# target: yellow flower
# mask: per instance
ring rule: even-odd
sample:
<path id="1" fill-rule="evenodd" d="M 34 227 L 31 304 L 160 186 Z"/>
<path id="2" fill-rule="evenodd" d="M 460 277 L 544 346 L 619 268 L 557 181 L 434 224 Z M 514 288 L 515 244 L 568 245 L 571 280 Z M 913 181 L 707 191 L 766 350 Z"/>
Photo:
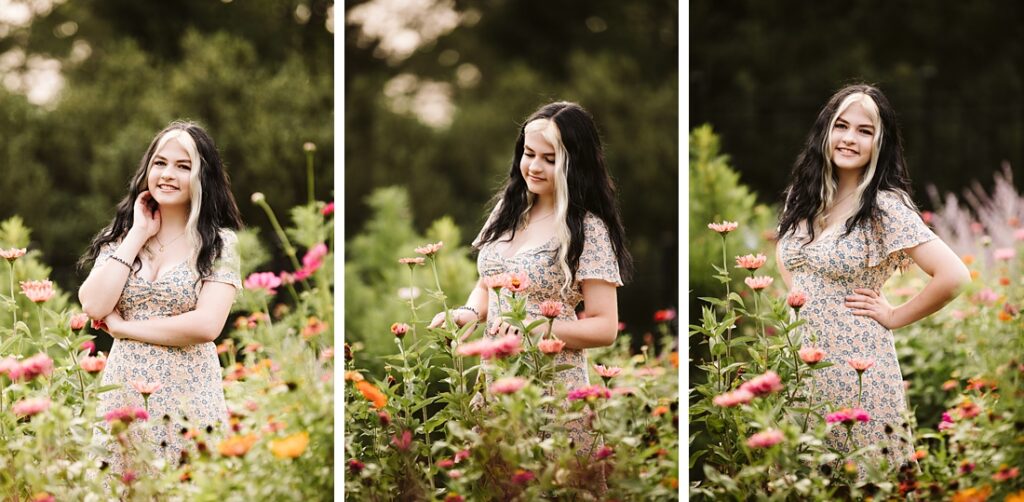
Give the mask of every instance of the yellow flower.
<path id="1" fill-rule="evenodd" d="M 309 436 L 307 432 L 303 431 L 286 437 L 280 440 L 275 440 L 270 442 L 270 448 L 273 454 L 279 458 L 295 458 L 301 455 L 307 448 L 309 441 Z"/>
<path id="2" fill-rule="evenodd" d="M 232 436 L 220 442 L 218 448 L 219 452 L 225 456 L 243 456 L 248 452 L 259 438 L 254 434 L 247 434 L 245 435 L 238 435 Z"/>

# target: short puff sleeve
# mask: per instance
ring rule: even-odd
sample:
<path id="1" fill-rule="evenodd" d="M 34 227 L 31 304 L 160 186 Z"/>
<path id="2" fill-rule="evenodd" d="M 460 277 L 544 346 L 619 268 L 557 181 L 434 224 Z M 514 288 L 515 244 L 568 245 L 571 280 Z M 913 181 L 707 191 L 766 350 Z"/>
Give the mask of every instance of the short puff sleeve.
<path id="1" fill-rule="evenodd" d="M 607 227 L 603 221 L 592 213 L 587 213 L 584 218 L 584 243 L 576 273 L 576 282 L 588 279 L 600 279 L 619 286 L 623 286 L 618 266 L 618 261 L 610 240 Z"/>
<path id="2" fill-rule="evenodd" d="M 108 242 L 100 247 L 99 251 L 94 261 L 93 268 L 94 269 L 101 267 L 114 255 L 120 243 L 121 242 Z"/>
<path id="3" fill-rule="evenodd" d="M 916 211 L 910 207 L 901 195 L 891 191 L 879 191 L 877 199 L 878 213 L 873 223 L 869 243 L 868 266 L 872 267 L 883 265 L 904 270 L 914 262 L 905 250 L 938 238 L 927 226 Z"/>
<path id="4" fill-rule="evenodd" d="M 227 229 L 221 229 L 220 234 L 223 243 L 220 255 L 213 263 L 211 273 L 202 280 L 226 283 L 234 286 L 236 290 L 240 290 L 242 286 L 240 276 L 240 255 L 238 249 L 238 238 L 234 231 Z"/>

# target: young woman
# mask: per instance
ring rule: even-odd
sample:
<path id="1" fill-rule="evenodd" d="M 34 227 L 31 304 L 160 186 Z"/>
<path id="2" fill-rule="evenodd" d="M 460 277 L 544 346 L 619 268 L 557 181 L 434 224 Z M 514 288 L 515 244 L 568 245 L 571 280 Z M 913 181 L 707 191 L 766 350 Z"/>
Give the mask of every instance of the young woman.
<path id="1" fill-rule="evenodd" d="M 860 448 L 869 444 L 880 444 L 892 467 L 908 462 L 912 447 L 902 436 L 909 436 L 903 416 L 906 409 L 904 386 L 891 330 L 908 325 L 944 307 L 971 278 L 958 256 L 923 223 L 912 201 L 900 134 L 893 109 L 880 90 L 870 85 L 851 85 L 836 92 L 821 111 L 793 169 L 780 223 L 777 259 L 786 286 L 806 293 L 809 299 L 801 310 L 801 318 L 807 320 L 803 345 L 820 347 L 834 365 L 819 372 L 817 396 L 836 407 L 861 407 L 869 413 L 870 421 L 853 427 L 854 441 Z M 896 268 L 904 269 L 914 263 L 932 278 L 925 287 L 905 304 L 892 307 L 880 290 Z M 846 429 L 836 428 L 830 441 L 836 448 L 846 448 Z M 871 367 L 863 372 L 863 398 L 858 401 L 858 368 Z"/>
<path id="2" fill-rule="evenodd" d="M 519 333 L 517 329 L 499 319 L 499 297 L 485 285 L 482 278 L 503 273 L 525 274 L 529 277 L 527 313 L 530 318 L 541 318 L 539 304 L 547 300 L 559 300 L 567 306 L 553 324 L 552 333 L 566 345 L 555 362 L 574 366 L 558 374 L 559 381 L 569 389 L 589 384 L 587 357 L 583 349 L 611 345 L 617 336 L 618 322 L 616 289 L 631 272 L 632 259 L 625 246 L 623 225 L 616 204 L 614 187 L 605 167 L 601 141 L 592 117 L 576 103 L 556 102 L 545 105 L 530 116 L 520 130 L 507 181 L 497 195 L 490 216 L 473 244 L 478 250 L 478 270 L 481 277 L 465 304 L 450 313 L 459 326 L 472 321 L 486 321 L 488 337 Z M 580 421 L 567 425 L 571 437 L 581 450 L 594 443 Z M 446 315 L 442 312 L 436 315 L 430 326 L 441 326 Z M 577 315 L 576 307 L 583 302 L 583 315 Z M 510 306 L 502 302 L 501 310 L 508 311 Z"/>
<path id="3" fill-rule="evenodd" d="M 142 393 L 156 388 L 148 398 L 149 433 L 136 439 L 148 442 L 176 466 L 183 449 L 182 428 L 199 429 L 217 427 L 227 419 L 219 361 L 214 344 L 225 323 L 240 283 L 237 238 L 232 230 L 240 228 L 241 220 L 220 155 L 207 132 L 193 123 L 173 122 L 153 139 L 129 185 L 127 196 L 119 203 L 113 221 L 96 236 L 79 264 L 94 261 L 90 274 L 78 292 L 82 307 L 91 318 L 103 321 L 114 340 L 101 383 L 122 385 L 119 389 L 99 394 L 101 415 L 125 407 L 142 407 L 145 403 Z M 126 457 L 115 446 L 109 459 L 115 473 L 134 466 L 125 465 Z"/>

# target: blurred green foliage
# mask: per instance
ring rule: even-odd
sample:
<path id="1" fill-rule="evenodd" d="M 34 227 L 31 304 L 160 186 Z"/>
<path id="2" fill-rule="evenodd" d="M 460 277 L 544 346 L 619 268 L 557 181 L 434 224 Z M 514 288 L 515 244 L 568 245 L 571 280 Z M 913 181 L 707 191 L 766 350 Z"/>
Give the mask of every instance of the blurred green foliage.
<path id="1" fill-rule="evenodd" d="M 65 86 L 54 103 L 38 107 L 0 86 L 0 194 L 0 216 L 20 215 L 35 232 L 30 247 L 41 251 L 54 268 L 53 279 L 73 291 L 84 278 L 73 266 L 92 236 L 112 219 L 114 206 L 126 194 L 126 185 L 153 136 L 173 119 L 191 119 L 203 125 L 214 138 L 231 177 L 235 195 L 246 223 L 264 229 L 263 236 L 274 236 L 260 209 L 249 202 L 249 194 L 260 190 L 275 207 L 292 207 L 307 202 L 304 142 L 314 142 L 318 200 L 333 199 L 333 36 L 325 26 L 329 0 L 261 0 L 231 3 L 190 0 L 165 4 L 115 0 L 102 2 L 67 2 L 0 39 L 0 53 L 14 49 L 55 59 L 61 62 Z M 286 267 L 283 253 L 275 253 L 275 266 Z M 73 55 L 76 48 L 88 47 L 85 59 Z M 61 33 L 65 26 L 75 26 L 72 36 Z"/>
<path id="2" fill-rule="evenodd" d="M 1024 161 L 1024 40 L 1008 35 L 1017 31 L 1024 4 L 1010 0 L 920 3 L 904 0 L 871 0 L 849 3 L 784 0 L 723 2 L 714 0 L 693 0 L 689 5 L 689 128 L 710 122 L 723 135 L 724 149 L 732 154 L 734 166 L 765 202 L 778 202 L 794 161 L 818 113 L 832 93 L 845 84 L 862 81 L 879 85 L 897 112 L 911 178 L 918 193 L 931 183 L 943 191 L 958 191 L 980 177 L 978 173 L 996 171 L 1004 160 L 1019 168 Z"/>
<path id="3" fill-rule="evenodd" d="M 476 264 L 468 258 L 469 248 L 462 244 L 462 233 L 449 217 L 439 219 L 422 235 L 413 229 L 409 197 L 405 189 L 400 187 L 384 187 L 376 190 L 365 200 L 374 212 L 363 232 L 351 239 L 346 248 L 345 287 L 345 341 L 351 345 L 361 344 L 366 356 L 361 361 L 376 377 L 384 378 L 382 357 L 395 353 L 394 336 L 388 329 L 394 322 L 420 323 L 416 329 L 422 329 L 442 307 L 442 303 L 428 292 L 438 290 L 431 271 L 425 269 L 429 264 L 416 267 L 411 276 L 409 266 L 397 263 L 399 258 L 420 256 L 413 249 L 427 243 L 443 241 L 444 251 L 437 255 L 436 262 L 441 290 L 448 292 L 448 307 L 461 305 L 476 283 Z M 409 299 L 402 299 L 400 289 L 415 287 L 418 291 L 415 314 L 411 314 Z"/>
<path id="4" fill-rule="evenodd" d="M 616 183 L 630 249 L 638 266 L 634 280 L 619 292 L 620 317 L 635 334 L 653 330 L 651 315 L 656 309 L 678 305 L 678 20 L 678 3 L 670 1 L 634 2 L 597 1 L 560 3 L 500 0 L 496 1 L 469 0 L 455 4 L 464 22 L 452 31 L 423 46 L 398 63 L 383 58 L 381 41 L 367 41 L 358 24 L 347 25 L 345 83 L 346 241 L 368 228 L 374 211 L 362 196 L 379 187 L 401 184 L 407 187 L 412 209 L 407 216 L 415 229 L 424 229 L 436 219 L 449 215 L 464 235 L 475 236 L 487 217 L 488 201 L 509 174 L 519 122 L 544 103 L 555 100 L 576 101 L 592 113 L 604 140 L 607 165 Z M 443 83 L 453 109 L 447 127 L 430 127 L 402 109 L 396 83 L 413 79 L 423 88 Z M 349 13 L 372 2 L 349 3 Z"/>
<path id="5" fill-rule="evenodd" d="M 722 239 L 719 234 L 708 228 L 709 223 L 726 220 L 739 223 L 738 229 L 727 236 L 726 264 L 731 270 L 735 265 L 735 256 L 762 253 L 770 257 L 774 256 L 774 248 L 765 248 L 765 232 L 774 232 L 776 213 L 774 208 L 757 202 L 757 195 L 741 182 L 739 174 L 731 167 L 729 156 L 721 152 L 720 139 L 708 124 L 692 129 L 690 137 L 689 222 L 689 284 L 691 302 L 697 302 L 697 298 L 724 295 L 724 286 L 715 276 L 712 264 L 723 266 Z M 734 275 L 733 291 L 743 284 L 743 273 Z M 691 303 L 691 315 L 700 316 L 700 305 Z M 769 260 L 765 272 L 774 270 L 774 260 Z"/>

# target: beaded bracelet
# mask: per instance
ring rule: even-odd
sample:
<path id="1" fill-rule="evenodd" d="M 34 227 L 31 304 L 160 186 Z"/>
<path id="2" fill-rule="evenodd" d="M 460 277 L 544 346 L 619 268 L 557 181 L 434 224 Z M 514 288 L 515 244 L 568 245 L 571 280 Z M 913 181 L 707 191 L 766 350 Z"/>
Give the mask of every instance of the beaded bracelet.
<path id="1" fill-rule="evenodd" d="M 110 258 L 117 262 L 122 264 L 129 268 L 130 271 L 132 268 L 131 264 L 115 255 L 111 255 Z"/>
<path id="2" fill-rule="evenodd" d="M 479 312 L 474 308 L 466 305 L 463 305 L 452 310 L 468 310 L 472 312 L 479 318 L 480 316 Z"/>

